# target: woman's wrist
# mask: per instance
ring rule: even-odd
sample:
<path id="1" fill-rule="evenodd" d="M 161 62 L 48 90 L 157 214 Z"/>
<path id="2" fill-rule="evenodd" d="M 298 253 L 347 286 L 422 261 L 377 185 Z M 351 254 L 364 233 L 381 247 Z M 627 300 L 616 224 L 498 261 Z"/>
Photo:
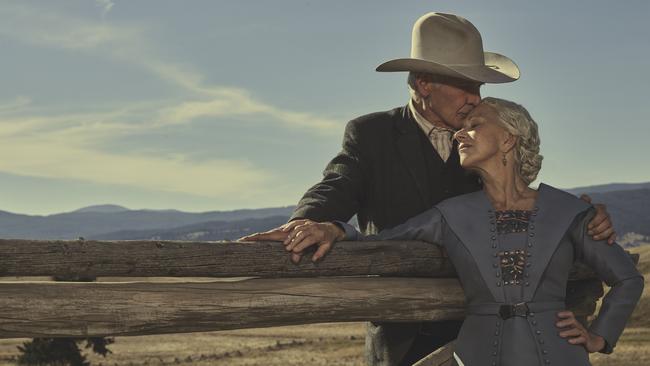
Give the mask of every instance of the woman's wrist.
<path id="1" fill-rule="evenodd" d="M 600 352 L 604 350 L 606 346 L 606 342 L 604 338 L 601 336 L 590 332 L 590 337 L 592 341 L 592 349 L 588 351 L 595 353 L 596 352 Z"/>

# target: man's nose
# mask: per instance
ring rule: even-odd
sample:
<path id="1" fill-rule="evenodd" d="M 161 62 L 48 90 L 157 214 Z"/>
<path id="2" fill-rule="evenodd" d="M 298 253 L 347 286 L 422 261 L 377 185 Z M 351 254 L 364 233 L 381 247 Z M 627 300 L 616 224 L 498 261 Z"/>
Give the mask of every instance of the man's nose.
<path id="1" fill-rule="evenodd" d="M 480 102 L 481 98 L 479 93 L 468 92 L 466 97 L 467 103 L 468 104 L 475 106 L 477 106 Z"/>
<path id="2" fill-rule="evenodd" d="M 460 130 L 459 130 L 454 133 L 453 138 L 459 142 L 459 143 L 463 141 L 465 138 L 465 130 L 464 128 Z"/>

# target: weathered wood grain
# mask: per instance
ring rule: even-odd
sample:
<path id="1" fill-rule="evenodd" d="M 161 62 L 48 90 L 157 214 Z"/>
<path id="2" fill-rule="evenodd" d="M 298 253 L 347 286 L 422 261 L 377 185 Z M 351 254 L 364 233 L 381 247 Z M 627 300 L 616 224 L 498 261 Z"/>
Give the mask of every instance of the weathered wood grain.
<path id="1" fill-rule="evenodd" d="M 464 296 L 457 279 L 370 277 L 253 279 L 236 282 L 184 282 L 162 283 L 134 282 L 119 283 L 35 282 L 0 282 L 0 338 L 129 335 L 139 335 L 207 331 L 327 322 L 370 321 L 409 321 L 462 319 L 464 312 Z M 590 291 L 578 290 L 572 293 L 585 304 Z"/>
<path id="2" fill-rule="evenodd" d="M 310 256 L 306 256 L 299 265 L 293 264 L 280 242 L 193 242 L 171 241 L 68 241 L 0 240 L 0 276 L 36 276 L 83 277 L 119 276 L 134 277 L 240 277 L 253 276 L 271 278 L 286 277 L 340 276 L 377 275 L 400 277 L 432 277 L 436 278 L 455 277 L 455 271 L 445 254 L 438 246 L 415 241 L 357 242 L 339 242 L 324 260 L 315 264 L 310 261 Z M 594 277 L 593 273 L 584 266 L 576 266 L 571 277 L 575 279 Z"/>
<path id="3" fill-rule="evenodd" d="M 237 282 L 165 283 L 132 282 L 128 283 L 89 283 L 55 282 L 0 283 L 0 338 L 163 334 L 275 326 L 297 324 L 372 320 L 397 321 L 436 320 L 462 317 L 464 296 L 456 279 L 390 278 L 366 278 L 254 279 Z"/>

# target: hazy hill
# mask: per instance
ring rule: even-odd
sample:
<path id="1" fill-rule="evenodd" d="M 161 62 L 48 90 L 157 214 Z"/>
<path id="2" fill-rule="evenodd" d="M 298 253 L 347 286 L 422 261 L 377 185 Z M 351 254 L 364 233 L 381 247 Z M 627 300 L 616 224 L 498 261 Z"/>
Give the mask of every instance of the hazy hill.
<path id="1" fill-rule="evenodd" d="M 120 231 L 87 237 L 90 239 L 103 240 L 172 240 L 205 241 L 233 240 L 252 233 L 263 231 L 282 225 L 287 221 L 288 216 L 284 215 L 282 216 L 274 216 L 262 218 L 256 218 L 231 221 L 213 221 L 167 229 L 141 230 Z"/>
<path id="2" fill-rule="evenodd" d="M 166 229 L 213 221 L 231 221 L 278 216 L 288 217 L 294 208 L 290 206 L 286 207 L 255 209 L 246 209 L 230 211 L 217 211 L 201 213 L 190 213 L 173 210 L 116 210 L 114 206 L 107 210 L 84 209 L 71 212 L 44 216 L 30 216 L 0 211 L 0 238 L 63 239 L 75 239 L 79 237 L 94 237 L 107 233 L 122 231 Z"/>
<path id="3" fill-rule="evenodd" d="M 100 212 L 98 213 L 111 213 L 128 211 L 130 210 L 126 208 L 118 205 L 107 204 L 105 205 L 95 205 L 82 208 L 72 211 L 75 213 Z"/>
<path id="4" fill-rule="evenodd" d="M 571 194 L 579 195 L 584 193 L 588 194 L 597 193 L 603 193 L 617 191 L 635 190 L 642 189 L 650 189 L 650 182 L 643 183 L 615 183 L 599 185 L 580 187 L 566 189 L 566 191 L 573 193 Z"/>
<path id="5" fill-rule="evenodd" d="M 593 202 L 602 203 L 606 205 L 614 221 L 614 225 L 616 230 L 619 235 L 623 235 L 626 233 L 637 233 L 650 238 L 650 187 L 643 189 L 639 189 L 598 193 L 590 193 Z"/>

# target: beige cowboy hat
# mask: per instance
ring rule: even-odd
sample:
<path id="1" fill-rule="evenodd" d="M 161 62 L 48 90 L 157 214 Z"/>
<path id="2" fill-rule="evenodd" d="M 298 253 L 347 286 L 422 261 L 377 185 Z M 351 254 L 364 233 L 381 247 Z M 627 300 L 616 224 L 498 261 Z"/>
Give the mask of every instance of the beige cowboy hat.
<path id="1" fill-rule="evenodd" d="M 491 52 L 484 52 L 480 33 L 469 21 L 457 15 L 441 13 L 428 13 L 419 18 L 414 25 L 412 34 L 411 57 L 391 60 L 379 65 L 375 70 L 382 72 L 392 72 L 407 71 L 429 73 L 487 83 L 503 83 L 515 81 L 520 77 L 519 67 L 510 59 L 503 55 Z"/>

